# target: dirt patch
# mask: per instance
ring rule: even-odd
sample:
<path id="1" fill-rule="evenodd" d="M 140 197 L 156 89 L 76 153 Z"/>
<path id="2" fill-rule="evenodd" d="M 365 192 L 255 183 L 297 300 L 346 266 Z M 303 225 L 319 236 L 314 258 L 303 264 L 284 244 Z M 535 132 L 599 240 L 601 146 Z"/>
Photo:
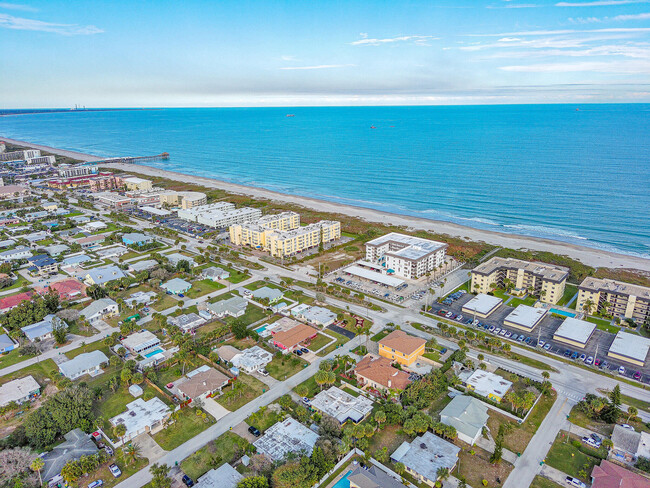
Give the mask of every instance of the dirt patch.
<path id="1" fill-rule="evenodd" d="M 503 461 L 495 465 L 489 462 L 491 453 L 475 446 L 472 448 L 462 449 L 459 455 L 459 461 L 453 473 L 457 477 L 461 476 L 464 477 L 468 485 L 475 487 L 483 486 L 482 480 L 487 480 L 489 486 L 500 486 L 505 482 L 513 467 L 510 463 Z"/>

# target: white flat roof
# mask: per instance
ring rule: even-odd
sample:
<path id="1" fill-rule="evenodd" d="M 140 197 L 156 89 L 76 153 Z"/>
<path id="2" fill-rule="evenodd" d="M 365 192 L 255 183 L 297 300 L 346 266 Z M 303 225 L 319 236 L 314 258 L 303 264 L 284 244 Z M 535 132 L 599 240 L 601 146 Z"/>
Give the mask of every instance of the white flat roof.
<path id="1" fill-rule="evenodd" d="M 650 339 L 645 338 L 637 335 L 621 331 L 619 331 L 610 347 L 609 352 L 636 360 L 645 362 L 650 346 Z"/>
<path id="2" fill-rule="evenodd" d="M 148 206 L 143 206 L 139 209 L 145 212 L 149 213 L 153 215 L 164 216 L 170 215 L 171 213 L 172 212 L 163 209 L 159 209 L 154 207 Z"/>
<path id="3" fill-rule="evenodd" d="M 485 294 L 479 294 L 473 298 L 465 304 L 462 308 L 470 311 L 486 315 L 488 314 L 501 304 L 503 300 L 497 297 Z"/>
<path id="4" fill-rule="evenodd" d="M 553 335 L 566 339 L 584 344 L 588 341 L 596 327 L 596 324 L 586 321 L 569 317 L 564 320 L 564 321 Z"/>
<path id="5" fill-rule="evenodd" d="M 511 322 L 524 327 L 532 329 L 539 323 L 546 314 L 547 310 L 543 308 L 537 308 L 521 304 L 514 309 L 504 320 L 505 321 Z"/>
<path id="6" fill-rule="evenodd" d="M 385 275 L 379 272 L 372 271 L 368 269 L 363 268 L 357 265 L 353 265 L 344 269 L 344 272 L 366 279 L 370 280 L 387 285 L 387 286 L 396 287 L 404 284 L 404 280 L 399 279 L 391 276 Z"/>

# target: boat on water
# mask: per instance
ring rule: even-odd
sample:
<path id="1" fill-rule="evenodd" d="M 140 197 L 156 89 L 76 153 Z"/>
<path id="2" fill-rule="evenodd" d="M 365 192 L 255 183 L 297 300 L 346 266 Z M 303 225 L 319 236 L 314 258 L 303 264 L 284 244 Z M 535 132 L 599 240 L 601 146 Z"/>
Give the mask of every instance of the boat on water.
<path id="1" fill-rule="evenodd" d="M 286 117 L 295 117 L 295 114 L 287 114 Z"/>
<path id="2" fill-rule="evenodd" d="M 377 128 L 373 125 L 372 124 L 370 128 L 372 129 L 376 129 Z"/>

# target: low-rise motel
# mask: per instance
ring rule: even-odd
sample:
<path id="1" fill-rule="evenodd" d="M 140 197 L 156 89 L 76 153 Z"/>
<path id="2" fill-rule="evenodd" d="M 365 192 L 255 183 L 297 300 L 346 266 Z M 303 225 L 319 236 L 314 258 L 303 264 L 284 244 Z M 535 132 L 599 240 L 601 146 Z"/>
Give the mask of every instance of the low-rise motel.
<path id="1" fill-rule="evenodd" d="M 578 296 L 576 306 L 576 310 L 592 314 L 599 313 L 632 320 L 638 324 L 644 324 L 650 317 L 650 288 L 608 279 L 586 277 L 578 288 Z"/>
<path id="2" fill-rule="evenodd" d="M 476 293 L 488 293 L 495 287 L 505 287 L 507 279 L 513 286 L 513 294 L 523 295 L 529 293 L 539 297 L 542 302 L 556 304 L 563 295 L 567 278 L 569 274 L 569 269 L 564 267 L 544 263 L 532 262 L 511 258 L 494 257 L 473 269 L 471 273 L 471 290 Z"/>
<path id="3" fill-rule="evenodd" d="M 234 245 L 243 245 L 264 250 L 276 257 L 287 257 L 318 247 L 321 243 L 325 244 L 340 239 L 341 235 L 341 227 L 339 221 L 322 221 L 300 227 L 300 216 L 294 212 L 285 212 L 277 215 L 271 215 L 263 217 L 256 222 L 233 225 L 229 227 L 230 239 Z"/>
<path id="4" fill-rule="evenodd" d="M 379 341 L 379 355 L 406 366 L 413 364 L 425 351 L 426 340 L 418 337 L 412 336 L 401 330 L 395 330 Z"/>

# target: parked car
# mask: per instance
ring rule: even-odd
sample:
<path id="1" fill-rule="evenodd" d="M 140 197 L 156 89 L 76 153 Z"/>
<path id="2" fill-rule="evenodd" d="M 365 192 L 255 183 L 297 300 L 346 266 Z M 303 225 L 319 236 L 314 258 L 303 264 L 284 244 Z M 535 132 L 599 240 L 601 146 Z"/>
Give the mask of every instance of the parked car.
<path id="1" fill-rule="evenodd" d="M 538 344 L 539 347 L 544 347 L 546 343 L 544 340 L 540 340 Z"/>
<path id="2" fill-rule="evenodd" d="M 88 486 L 88 488 L 95 488 L 99 487 L 103 485 L 103 480 L 99 479 L 90 483 Z"/>
<path id="3" fill-rule="evenodd" d="M 593 433 L 589 436 L 600 446 L 602 443 L 602 439 L 598 434 L 594 433 Z"/>
<path id="4" fill-rule="evenodd" d="M 588 356 L 585 361 L 585 363 L 589 365 L 593 364 L 594 358 L 592 356 Z"/>
<path id="5" fill-rule="evenodd" d="M 113 449 L 110 446 L 106 445 L 104 449 L 107 455 L 112 456 L 114 453 Z"/>
<path id="6" fill-rule="evenodd" d="M 577 478 L 571 477 L 572 476 L 567 476 L 565 480 L 567 484 L 568 484 L 577 488 L 587 488 L 585 483 L 584 483 Z"/>
<path id="7" fill-rule="evenodd" d="M 303 354 L 301 350 L 297 349 L 292 352 L 298 356 L 302 356 L 302 354 Z"/>
<path id="8" fill-rule="evenodd" d="M 269 374 L 267 370 L 263 369 L 259 371 L 259 374 L 265 377 L 270 375 Z"/>
<path id="9" fill-rule="evenodd" d="M 602 362 L 601 361 L 600 359 L 595 359 L 594 364 L 596 367 L 600 367 Z"/>
<path id="10" fill-rule="evenodd" d="M 506 338 L 510 338 L 512 336 L 512 332 L 510 331 L 506 331 L 505 336 Z"/>
<path id="11" fill-rule="evenodd" d="M 301 348 L 300 351 L 306 354 L 307 353 L 309 353 L 309 349 L 305 348 Z"/>
<path id="12" fill-rule="evenodd" d="M 185 474 L 182 479 L 183 482 L 186 486 L 191 487 L 195 484 L 194 483 L 192 479 L 187 475 Z"/>
<path id="13" fill-rule="evenodd" d="M 624 375 L 626 371 L 624 367 L 622 366 L 621 365 L 618 369 L 618 374 Z"/>
<path id="14" fill-rule="evenodd" d="M 514 342 L 515 341 L 518 339 L 519 335 L 515 333 L 513 334 L 512 334 L 511 338 Z"/>
<path id="15" fill-rule="evenodd" d="M 634 427 L 633 427 L 628 424 L 620 424 L 621 426 L 622 427 L 628 430 L 635 431 Z"/>
<path id="16" fill-rule="evenodd" d="M 634 379 L 636 380 L 640 380 L 642 376 L 641 372 L 640 371 L 636 371 L 633 376 Z"/>
<path id="17" fill-rule="evenodd" d="M 546 343 L 543 347 L 544 350 L 549 350 L 551 346 L 551 344 L 550 343 Z"/>
<path id="18" fill-rule="evenodd" d="M 257 428 L 253 426 L 249 426 L 248 431 L 253 435 L 256 437 L 258 437 L 262 434 L 261 433 Z"/>
<path id="19" fill-rule="evenodd" d="M 120 477 L 122 473 L 119 467 L 115 464 L 111 464 L 110 466 L 109 464 L 109 470 L 114 477 L 116 478 Z"/>
<path id="20" fill-rule="evenodd" d="M 302 397 L 302 401 L 305 405 L 309 405 L 310 403 L 310 399 L 307 397 Z"/>
<path id="21" fill-rule="evenodd" d="M 579 356 L 579 360 L 584 362 L 585 361 L 587 356 L 584 353 Z"/>

